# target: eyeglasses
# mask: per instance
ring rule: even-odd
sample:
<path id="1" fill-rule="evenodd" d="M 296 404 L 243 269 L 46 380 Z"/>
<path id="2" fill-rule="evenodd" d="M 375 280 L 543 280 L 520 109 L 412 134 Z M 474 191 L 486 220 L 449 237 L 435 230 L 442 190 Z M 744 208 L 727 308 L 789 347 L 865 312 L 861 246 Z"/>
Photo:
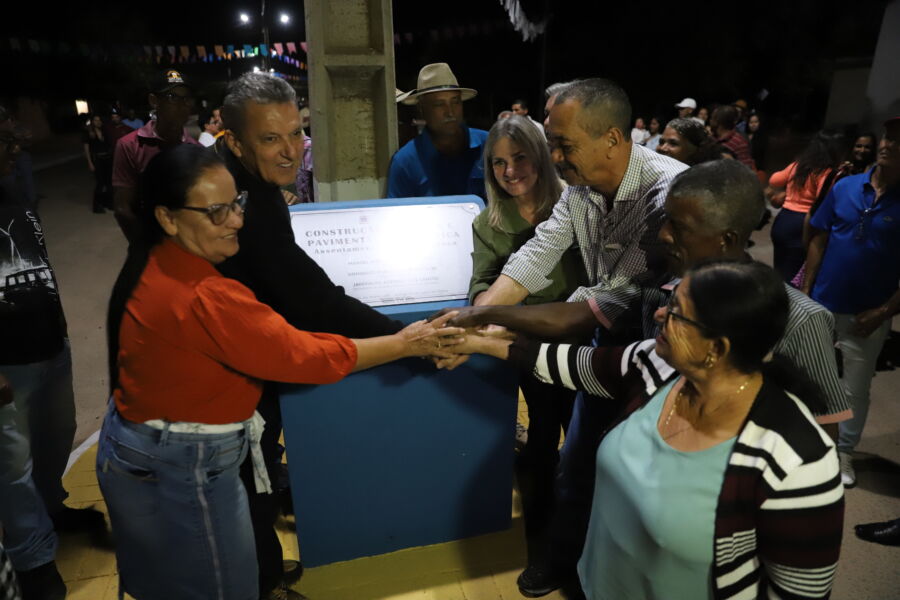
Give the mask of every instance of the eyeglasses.
<path id="1" fill-rule="evenodd" d="M 188 95 L 180 95 L 173 92 L 166 92 L 159 95 L 163 98 L 172 103 L 179 103 L 185 106 L 192 106 L 195 101 L 195 97 Z"/>
<path id="2" fill-rule="evenodd" d="M 239 192 L 234 201 L 229 204 L 215 204 L 204 208 L 184 206 L 177 210 L 188 210 L 205 213 L 212 223 L 217 226 L 224 224 L 228 217 L 230 212 L 232 212 L 239 216 L 243 215 L 248 196 L 248 191 Z"/>
<path id="3" fill-rule="evenodd" d="M 867 218 L 874 208 L 871 207 L 864 209 L 860 216 L 859 221 L 855 229 L 855 236 L 854 236 L 856 240 L 863 240 L 866 236 L 866 228 Z"/>
<path id="4" fill-rule="evenodd" d="M 675 312 L 675 304 L 674 306 L 675 294 L 673 292 L 666 307 L 666 313 L 663 325 L 668 326 L 670 318 L 675 318 L 675 319 L 693 326 L 700 330 L 706 334 L 710 334 L 711 332 L 710 328 L 697 321 L 690 319 L 679 313 Z"/>

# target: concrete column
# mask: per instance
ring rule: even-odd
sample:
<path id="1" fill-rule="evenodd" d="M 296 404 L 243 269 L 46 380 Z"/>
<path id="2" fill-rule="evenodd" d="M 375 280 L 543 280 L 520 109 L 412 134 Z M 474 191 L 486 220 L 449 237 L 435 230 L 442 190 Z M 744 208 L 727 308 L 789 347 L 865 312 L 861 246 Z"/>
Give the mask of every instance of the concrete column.
<path id="1" fill-rule="evenodd" d="M 392 15 L 391 0 L 311 0 L 304 3 L 308 49 L 311 124 L 316 201 L 328 201 L 369 199 L 384 197 L 389 162 L 398 145 Z"/>
<path id="2" fill-rule="evenodd" d="M 872 124 L 879 132 L 881 123 L 887 118 L 900 116 L 900 0 L 894 0 L 886 7 L 867 87 L 867 94 L 871 109 Z"/>

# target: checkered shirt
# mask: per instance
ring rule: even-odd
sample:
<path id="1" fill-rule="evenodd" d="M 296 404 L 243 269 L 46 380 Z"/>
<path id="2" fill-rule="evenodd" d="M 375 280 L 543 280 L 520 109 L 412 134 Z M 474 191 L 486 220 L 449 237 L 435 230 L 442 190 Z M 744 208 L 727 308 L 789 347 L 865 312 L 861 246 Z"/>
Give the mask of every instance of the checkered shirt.
<path id="1" fill-rule="evenodd" d="M 613 200 L 612 210 L 607 212 L 605 196 L 586 186 L 568 186 L 555 206 L 551 217 L 537 227 L 534 237 L 509 258 L 502 272 L 523 286 L 532 294 L 551 284 L 548 276 L 567 249 L 575 244 L 580 248 L 590 287 L 579 287 L 568 299 L 573 302 L 583 301 L 596 296 L 600 290 L 616 289 L 628 285 L 632 277 L 647 270 L 647 252 L 658 244 L 657 234 L 664 221 L 664 201 L 672 179 L 688 166 L 635 144 L 632 149 L 626 172 Z M 621 303 L 613 302 L 600 308 L 610 321 L 614 321 L 624 309 Z"/>

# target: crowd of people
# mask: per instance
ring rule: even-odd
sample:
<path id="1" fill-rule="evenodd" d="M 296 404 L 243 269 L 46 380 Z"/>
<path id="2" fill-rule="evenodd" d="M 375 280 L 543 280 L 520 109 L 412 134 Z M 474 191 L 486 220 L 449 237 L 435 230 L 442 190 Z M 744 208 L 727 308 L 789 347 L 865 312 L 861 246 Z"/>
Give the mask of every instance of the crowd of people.
<path id="1" fill-rule="evenodd" d="M 529 414 L 527 442 L 516 460 L 525 511 L 527 565 L 516 581 L 523 596 L 540 597 L 562 587 L 574 598 L 829 597 L 837 567 L 843 528 L 844 488 L 854 486 L 853 453 L 864 428 L 876 359 L 900 304 L 900 117 L 887 120 L 881 133 L 848 138 L 829 130 L 818 133 L 794 162 L 769 176 L 758 169 L 765 149 L 760 119 L 742 99 L 707 111 L 686 97 L 672 120 L 634 118 L 626 90 L 606 79 L 580 79 L 548 87 L 543 124 L 534 120 L 522 98 L 487 131 L 465 125 L 464 106 L 478 91 L 461 86 L 447 63 L 423 66 L 414 89 L 396 98 L 417 110 L 425 128 L 395 153 L 387 173 L 389 198 L 476 194 L 487 206 L 474 220 L 470 305 L 405 326 L 347 295 L 295 242 L 286 204 L 314 200 L 310 140 L 291 85 L 266 73 L 248 73 L 231 83 L 220 107 L 201 113 L 198 139 L 186 131 L 196 93 L 177 70 L 164 72 L 148 97 L 154 116 L 144 125 L 92 117 L 84 133 L 85 157 L 96 180 L 94 211 L 112 208 L 130 247 L 111 294 L 106 326 L 111 396 L 98 443 L 97 473 L 115 539 L 121 591 L 141 600 L 177 598 L 301 598 L 290 586 L 302 576 L 302 564 L 285 560 L 273 526 L 281 508 L 274 486 L 281 473 L 279 382 L 330 384 L 353 372 L 407 357 L 429 357 L 438 368 L 456 369 L 474 352 L 498 357 L 521 371 L 519 383 Z M 26 332 L 28 347 L 0 357 L 0 516 L 5 532 L 0 552 L 0 584 L 30 600 L 64 598 L 66 591 L 54 561 L 59 531 L 106 528 L 102 513 L 66 507 L 61 479 L 74 433 L 71 357 L 62 306 L 35 208 L 4 191 L 1 204 L 14 254 L 0 256 L 14 277 L 3 290 L 1 318 Z M 769 206 L 782 208 L 773 225 L 774 268 L 751 259 L 746 249 Z M 20 147 L 7 112 L 0 109 L 0 175 L 9 175 Z M 858 526 L 857 536 L 884 544 L 900 545 L 900 521 Z M 835 339 L 844 363 L 839 375 Z"/>

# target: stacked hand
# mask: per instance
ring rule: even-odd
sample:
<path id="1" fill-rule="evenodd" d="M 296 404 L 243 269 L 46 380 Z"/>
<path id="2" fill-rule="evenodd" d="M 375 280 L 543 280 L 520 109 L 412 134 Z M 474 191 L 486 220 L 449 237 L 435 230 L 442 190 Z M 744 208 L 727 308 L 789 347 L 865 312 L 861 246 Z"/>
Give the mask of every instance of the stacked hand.
<path id="1" fill-rule="evenodd" d="M 456 357 L 455 346 L 462 344 L 465 340 L 463 328 L 445 326 L 456 314 L 451 312 L 431 321 L 423 320 L 412 323 L 398 333 L 406 345 L 410 356 L 428 356 L 439 359 L 448 359 Z"/>

